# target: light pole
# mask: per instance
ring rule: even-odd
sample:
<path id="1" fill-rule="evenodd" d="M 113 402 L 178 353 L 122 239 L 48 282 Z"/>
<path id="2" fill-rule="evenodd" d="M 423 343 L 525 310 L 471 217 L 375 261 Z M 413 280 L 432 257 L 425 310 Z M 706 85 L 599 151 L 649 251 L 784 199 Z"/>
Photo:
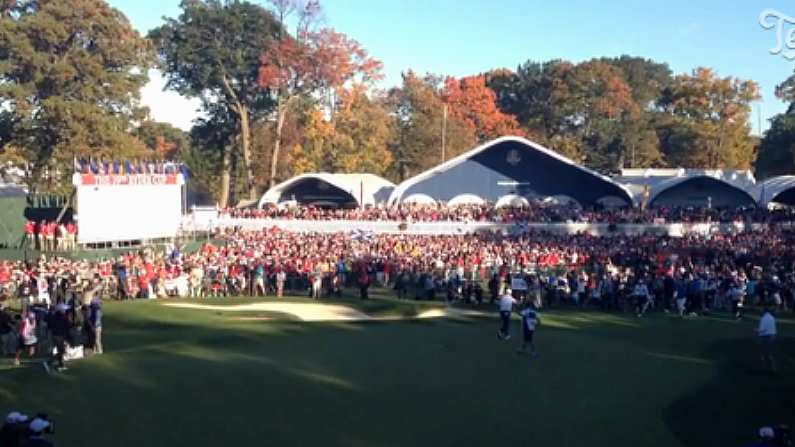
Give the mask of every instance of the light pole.
<path id="1" fill-rule="evenodd" d="M 446 157 L 446 134 L 447 120 L 448 108 L 446 104 L 443 107 L 442 135 L 442 150 L 441 161 L 445 163 Z"/>

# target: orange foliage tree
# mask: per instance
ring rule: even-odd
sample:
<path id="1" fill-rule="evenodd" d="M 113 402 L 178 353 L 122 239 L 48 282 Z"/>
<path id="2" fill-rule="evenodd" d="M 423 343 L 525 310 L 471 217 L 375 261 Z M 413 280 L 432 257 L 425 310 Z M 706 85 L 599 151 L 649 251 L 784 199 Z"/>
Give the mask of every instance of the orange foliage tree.
<path id="1" fill-rule="evenodd" d="M 502 112 L 497 105 L 495 92 L 487 86 L 485 74 L 458 79 L 451 77 L 446 78 L 442 92 L 443 101 L 448 105 L 450 114 L 466 123 L 474 132 L 479 140 L 487 140 L 507 135 L 526 136 L 526 132 L 521 128 L 515 116 Z"/>
<path id="2" fill-rule="evenodd" d="M 366 84 L 381 79 L 382 63 L 370 57 L 365 49 L 356 41 L 343 34 L 328 28 L 312 31 L 312 26 L 320 12 L 318 2 L 310 2 L 298 9 L 291 0 L 281 0 L 275 4 L 278 15 L 284 26 L 286 17 L 292 11 L 299 10 L 299 21 L 294 35 L 285 34 L 262 55 L 259 76 L 259 86 L 271 91 L 276 103 L 276 123 L 274 147 L 271 155 L 270 186 L 275 184 L 280 153 L 282 145 L 282 131 L 285 119 L 292 102 L 302 97 L 333 98 L 339 89 L 351 82 Z M 336 101 L 328 98 L 327 104 L 332 107 Z"/>

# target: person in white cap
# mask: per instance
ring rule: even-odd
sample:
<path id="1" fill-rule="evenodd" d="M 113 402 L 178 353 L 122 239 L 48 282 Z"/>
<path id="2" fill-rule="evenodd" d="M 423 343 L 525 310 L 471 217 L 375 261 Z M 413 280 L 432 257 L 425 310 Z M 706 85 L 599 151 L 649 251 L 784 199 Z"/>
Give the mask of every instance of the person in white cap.
<path id="1" fill-rule="evenodd" d="M 750 447 L 772 447 L 776 445 L 775 438 L 775 430 L 771 427 L 767 426 L 765 427 L 761 427 L 758 432 L 759 441 L 751 445 Z"/>
<path id="2" fill-rule="evenodd" d="M 24 447 L 54 447 L 54 443 L 44 437 L 44 432 L 51 428 L 51 422 L 45 419 L 40 418 L 36 418 L 31 421 L 29 428 L 30 435 Z"/>
<path id="3" fill-rule="evenodd" d="M 29 421 L 29 417 L 17 411 L 13 411 L 8 414 L 4 424 L 0 430 L 0 446 L 21 446 L 27 435 L 27 422 Z"/>
<path id="4" fill-rule="evenodd" d="M 512 295 L 512 289 L 506 289 L 504 294 L 500 296 L 498 306 L 499 306 L 500 320 L 500 328 L 497 334 L 498 339 L 503 340 L 510 340 L 510 321 L 513 308 L 517 303 L 517 301 Z"/>

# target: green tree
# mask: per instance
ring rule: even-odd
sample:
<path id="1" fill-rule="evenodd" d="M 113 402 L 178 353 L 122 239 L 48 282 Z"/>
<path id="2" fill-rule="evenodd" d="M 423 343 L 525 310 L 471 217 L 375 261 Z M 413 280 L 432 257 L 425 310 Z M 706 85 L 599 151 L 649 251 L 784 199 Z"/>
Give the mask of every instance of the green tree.
<path id="1" fill-rule="evenodd" d="M 673 79 L 671 70 L 668 64 L 656 62 L 650 59 L 623 55 L 617 58 L 602 58 L 598 61 L 614 66 L 623 72 L 623 78 L 630 87 L 636 103 L 644 110 L 655 109 L 663 90 L 669 86 Z"/>
<path id="2" fill-rule="evenodd" d="M 190 144 L 189 135 L 185 132 L 168 123 L 146 120 L 139 125 L 134 132 L 137 138 L 149 149 L 154 152 L 155 158 L 165 160 L 177 160 L 186 151 L 190 149 Z"/>
<path id="3" fill-rule="evenodd" d="M 757 158 L 755 162 L 755 172 L 759 179 L 779 175 L 792 175 L 795 170 L 795 114 L 789 113 L 776 115 L 772 120 L 770 129 L 765 134 L 760 144 Z"/>
<path id="4" fill-rule="evenodd" d="M 233 150 L 239 130 L 238 122 L 234 117 L 228 114 L 226 108 L 220 104 L 216 104 L 207 110 L 207 114 L 197 120 L 190 132 L 190 145 L 188 150 L 182 153 L 181 157 L 191 171 L 193 182 L 199 184 L 202 189 L 209 191 L 222 207 L 226 207 L 228 203 L 234 203 L 231 199 L 235 199 L 238 194 L 237 184 L 232 185 L 233 167 L 237 165 L 235 158 L 239 157 L 239 153 Z M 221 181 L 218 183 L 219 173 Z"/>
<path id="5" fill-rule="evenodd" d="M 791 175 L 795 170 L 795 74 L 777 86 L 775 93 L 778 98 L 790 104 L 786 113 L 776 115 L 771 121 L 771 126 L 765 134 L 760 143 L 757 158 L 755 162 L 755 172 L 758 179 L 779 175 Z"/>
<path id="6" fill-rule="evenodd" d="M 249 199 L 255 199 L 258 193 L 253 170 L 251 147 L 251 123 L 267 117 L 274 107 L 269 93 L 258 86 L 260 58 L 281 32 L 281 27 L 270 11 L 260 6 L 240 0 L 182 0 L 182 14 L 177 18 L 167 18 L 166 23 L 150 32 L 160 58 L 160 65 L 167 78 L 167 86 L 185 96 L 200 98 L 204 112 L 220 118 L 224 128 L 218 130 L 223 133 L 229 132 L 228 125 L 236 129 L 228 144 L 221 147 L 227 152 L 236 148 L 241 156 Z M 232 154 L 226 154 L 221 157 L 230 162 L 221 164 L 223 183 L 231 180 Z M 222 207 L 227 205 L 229 183 L 221 184 L 220 200 Z M 204 122 L 203 126 L 211 126 L 212 122 Z"/>
<path id="7" fill-rule="evenodd" d="M 749 120 L 752 102 L 760 98 L 758 86 L 755 82 L 737 79 L 732 77 L 720 78 L 711 69 L 699 68 L 690 73 L 676 76 L 670 87 L 665 89 L 659 102 L 663 112 L 659 118 L 658 130 L 666 158 L 671 165 L 696 168 L 716 168 L 749 169 L 755 160 L 756 141 L 750 134 Z"/>
<path id="8" fill-rule="evenodd" d="M 146 72 L 153 59 L 147 41 L 136 32 L 123 14 L 100 0 L 51 0 L 45 1 L 20 0 L 4 3 L 0 25 L 0 100 L 4 105 L 0 114 L 0 151 L 22 153 L 29 164 L 31 189 L 63 191 L 68 185 L 73 157 L 116 158 L 142 155 L 145 149 L 131 133 L 131 122 L 142 118 L 145 114 L 139 103 L 139 91 L 147 80 Z"/>

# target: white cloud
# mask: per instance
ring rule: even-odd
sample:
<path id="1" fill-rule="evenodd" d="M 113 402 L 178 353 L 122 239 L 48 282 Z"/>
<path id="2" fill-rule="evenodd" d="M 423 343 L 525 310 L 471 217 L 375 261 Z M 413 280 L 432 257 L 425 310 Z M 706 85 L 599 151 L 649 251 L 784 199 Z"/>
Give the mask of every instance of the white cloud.
<path id="1" fill-rule="evenodd" d="M 156 70 L 150 70 L 149 75 L 149 83 L 145 85 L 141 92 L 142 103 L 150 109 L 150 114 L 151 118 L 157 121 L 169 123 L 183 130 L 187 131 L 191 129 L 193 120 L 199 116 L 200 101 L 197 99 L 192 99 L 186 98 L 173 91 L 163 91 L 166 81 L 162 76 L 160 72 Z"/>

